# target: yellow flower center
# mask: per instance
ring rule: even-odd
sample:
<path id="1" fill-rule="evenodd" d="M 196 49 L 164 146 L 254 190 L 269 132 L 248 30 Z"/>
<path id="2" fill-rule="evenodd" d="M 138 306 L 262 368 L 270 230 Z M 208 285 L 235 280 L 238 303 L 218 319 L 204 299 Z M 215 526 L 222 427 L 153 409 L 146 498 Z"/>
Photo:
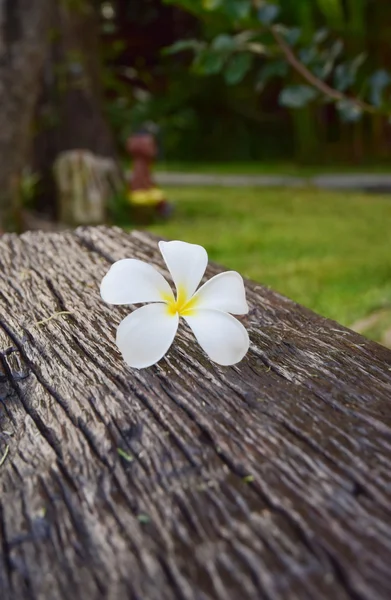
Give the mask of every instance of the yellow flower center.
<path id="1" fill-rule="evenodd" d="M 197 303 L 197 299 L 192 296 L 189 300 L 186 293 L 183 288 L 179 288 L 177 294 L 177 299 L 173 298 L 167 295 L 164 295 L 163 298 L 167 305 L 168 314 L 172 316 L 178 314 L 183 317 L 184 316 L 191 316 Z"/>

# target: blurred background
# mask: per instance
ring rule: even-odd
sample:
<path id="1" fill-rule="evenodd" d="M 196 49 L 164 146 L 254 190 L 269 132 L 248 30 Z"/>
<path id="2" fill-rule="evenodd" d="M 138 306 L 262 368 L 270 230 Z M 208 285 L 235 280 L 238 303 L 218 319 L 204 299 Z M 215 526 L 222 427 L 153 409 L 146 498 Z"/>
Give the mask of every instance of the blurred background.
<path id="1" fill-rule="evenodd" d="M 20 232 L 29 229 L 55 230 L 70 226 L 107 223 L 129 229 L 142 227 L 166 238 L 176 238 L 205 245 L 211 259 L 275 289 L 314 310 L 391 347 L 391 0 L 82 0 L 4 0 L 0 8 L 0 230 Z"/>

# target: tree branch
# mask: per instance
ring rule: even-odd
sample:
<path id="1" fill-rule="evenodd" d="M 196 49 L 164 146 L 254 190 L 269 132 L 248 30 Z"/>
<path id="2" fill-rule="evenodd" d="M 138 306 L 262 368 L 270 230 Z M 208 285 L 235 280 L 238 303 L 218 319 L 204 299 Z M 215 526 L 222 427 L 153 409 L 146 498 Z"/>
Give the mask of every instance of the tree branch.
<path id="1" fill-rule="evenodd" d="M 386 116 L 390 116 L 390 112 L 382 110 L 368 103 L 357 98 L 348 96 L 340 91 L 335 89 L 314 75 L 297 57 L 279 32 L 276 26 L 271 26 L 270 30 L 277 44 L 285 56 L 287 61 L 307 82 L 326 96 L 335 101 L 346 101 L 354 104 L 364 112 L 372 114 L 385 114 Z"/>

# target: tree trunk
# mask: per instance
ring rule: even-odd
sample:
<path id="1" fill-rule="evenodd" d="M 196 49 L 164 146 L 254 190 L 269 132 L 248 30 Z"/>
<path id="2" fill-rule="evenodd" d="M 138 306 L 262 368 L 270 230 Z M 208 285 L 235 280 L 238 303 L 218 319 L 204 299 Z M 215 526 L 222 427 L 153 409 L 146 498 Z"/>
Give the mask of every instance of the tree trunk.
<path id="1" fill-rule="evenodd" d="M 103 95 L 101 83 L 99 41 L 99 20 L 91 0 L 84 0 L 77 4 L 56 4 L 53 15 L 53 27 L 54 35 L 45 65 L 42 90 L 37 109 L 37 123 L 38 131 L 34 145 L 33 169 L 41 174 L 40 195 L 37 208 L 54 216 L 59 213 L 55 204 L 56 194 L 53 177 L 53 163 L 61 152 L 78 149 L 88 150 L 101 157 L 115 158 L 116 150 L 112 134 L 103 113 Z"/>
<path id="2" fill-rule="evenodd" d="M 9 220 L 17 205 L 20 175 L 24 165 L 29 144 L 32 118 L 39 87 L 39 80 L 48 39 L 48 28 L 52 1 L 48 0 L 2 0 L 0 4 L 0 158 L 0 229 L 9 226 Z"/>

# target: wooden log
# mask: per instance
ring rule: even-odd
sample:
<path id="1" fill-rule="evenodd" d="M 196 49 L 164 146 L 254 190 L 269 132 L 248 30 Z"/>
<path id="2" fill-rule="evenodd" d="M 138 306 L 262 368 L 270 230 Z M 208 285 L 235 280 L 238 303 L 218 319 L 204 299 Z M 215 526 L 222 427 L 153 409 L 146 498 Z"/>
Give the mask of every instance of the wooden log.
<path id="1" fill-rule="evenodd" d="M 137 372 L 125 366 L 114 345 L 115 327 L 129 309 L 104 305 L 97 286 L 113 260 L 133 256 L 153 262 L 166 274 L 155 240 L 145 233 L 126 234 L 117 229 L 87 228 L 71 232 L 4 235 L 0 240 L 0 594 L 2 600 L 124 599 L 141 600 L 319 599 L 388 600 L 391 596 L 391 352 L 255 283 L 246 282 L 251 313 L 245 318 L 252 342 L 249 354 L 239 365 L 225 369 L 211 363 L 193 341 L 191 333 L 182 327 L 170 352 L 157 366 Z M 220 269 L 210 265 L 208 277 Z"/>

